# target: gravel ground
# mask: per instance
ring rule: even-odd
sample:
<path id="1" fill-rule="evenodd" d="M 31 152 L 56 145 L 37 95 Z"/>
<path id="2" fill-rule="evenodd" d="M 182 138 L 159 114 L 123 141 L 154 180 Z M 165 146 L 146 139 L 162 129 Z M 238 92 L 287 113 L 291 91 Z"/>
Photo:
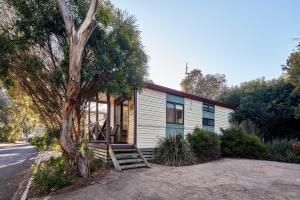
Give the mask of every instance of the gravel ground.
<path id="1" fill-rule="evenodd" d="M 11 199 L 26 174 L 27 170 L 31 165 L 34 159 L 37 154 L 35 148 L 29 144 L 23 143 L 18 144 L 8 143 L 0 143 L 0 199 L 2 200 Z"/>
<path id="2" fill-rule="evenodd" d="M 110 178 L 103 184 L 97 184 L 75 191 L 58 195 L 45 197 L 42 199 L 85 199 L 94 200 L 98 199 L 113 200 L 139 200 L 190 199 L 205 200 L 228 199 L 233 200 L 268 199 L 272 200 L 287 199 L 300 199 L 300 165 L 267 161 L 239 159 L 222 159 L 218 161 L 197 165 L 181 167 L 169 167 L 152 164 L 152 169 L 136 169 L 119 172 L 111 171 Z"/>

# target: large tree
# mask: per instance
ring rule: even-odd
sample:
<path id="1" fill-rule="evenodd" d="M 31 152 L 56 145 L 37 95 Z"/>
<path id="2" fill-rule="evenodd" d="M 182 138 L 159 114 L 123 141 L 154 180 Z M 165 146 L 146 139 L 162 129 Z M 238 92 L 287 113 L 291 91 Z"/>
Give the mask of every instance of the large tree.
<path id="1" fill-rule="evenodd" d="M 191 93 L 205 97 L 209 98 L 214 99 L 226 88 L 226 79 L 224 74 L 211 74 L 203 75 L 200 69 L 194 69 L 187 75 L 183 79 L 180 84 L 182 89 L 182 91 Z"/>
<path id="2" fill-rule="evenodd" d="M 294 85 L 294 93 L 296 94 L 300 94 L 300 43 L 297 47 L 297 50 L 291 53 L 287 60 L 285 65 L 283 65 L 283 69 L 286 73 L 285 75 L 288 80 Z M 295 116 L 298 118 L 300 118 L 300 103 L 295 110 Z"/>
<path id="3" fill-rule="evenodd" d="M 299 123 L 299 119 L 296 118 L 294 114 L 297 106 L 300 102 L 300 96 L 294 93 L 293 94 L 294 86 L 289 81 L 283 78 L 281 78 L 268 81 L 264 79 L 259 79 L 250 81 L 243 83 L 239 86 L 226 90 L 217 99 L 235 106 L 237 107 L 232 115 L 232 121 L 239 125 L 247 123 L 254 126 L 254 130 L 258 132 L 266 139 L 270 139 L 278 137 L 282 138 L 287 137 L 296 138 L 300 138 L 299 132 L 300 128 Z"/>
<path id="4" fill-rule="evenodd" d="M 286 72 L 288 80 L 295 86 L 295 92 L 296 92 L 300 93 L 300 43 L 297 47 L 297 50 L 291 53 L 287 60 L 285 65 L 283 65 L 283 70 Z"/>
<path id="5" fill-rule="evenodd" d="M 9 85 L 11 79 L 15 79 L 31 98 L 42 119 L 47 127 L 60 129 L 59 142 L 64 152 L 76 161 L 80 175 L 84 177 L 88 176 L 88 163 L 81 152 L 77 151 L 76 146 L 80 141 L 79 123 L 87 101 L 99 91 L 117 94 L 123 91 L 129 91 L 141 88 L 143 78 L 146 73 L 146 67 L 147 58 L 143 51 L 139 36 L 139 31 L 134 23 L 127 23 L 131 16 L 121 17 L 120 11 L 116 9 L 107 1 L 101 1 L 99 9 L 96 13 L 97 1 L 92 0 L 91 3 L 84 1 L 57 1 L 57 5 L 53 0 L 44 2 L 37 0 L 14 0 L 5 2 L 10 6 L 12 19 L 7 22 L 0 30 L 1 57 L 0 62 L 2 80 Z"/>

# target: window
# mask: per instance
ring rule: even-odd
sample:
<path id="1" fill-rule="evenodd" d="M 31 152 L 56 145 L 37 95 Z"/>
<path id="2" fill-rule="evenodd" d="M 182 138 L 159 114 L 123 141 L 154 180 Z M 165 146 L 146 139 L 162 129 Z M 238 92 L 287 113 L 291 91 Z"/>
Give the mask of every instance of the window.
<path id="1" fill-rule="evenodd" d="M 166 119 L 167 123 L 182 124 L 183 124 L 184 120 L 184 106 L 181 104 L 171 102 L 167 102 L 166 115 L 167 115 Z"/>
<path id="2" fill-rule="evenodd" d="M 214 113 L 215 112 L 214 105 L 204 104 L 203 105 L 203 111 L 205 112 L 209 112 Z"/>
<path id="3" fill-rule="evenodd" d="M 204 126 L 214 126 L 214 119 L 205 118 L 204 117 L 202 122 Z"/>
<path id="4" fill-rule="evenodd" d="M 174 104 L 172 103 L 167 103 L 167 114 L 166 112 L 167 116 L 167 122 L 170 123 L 174 123 L 175 115 L 174 108 Z"/>

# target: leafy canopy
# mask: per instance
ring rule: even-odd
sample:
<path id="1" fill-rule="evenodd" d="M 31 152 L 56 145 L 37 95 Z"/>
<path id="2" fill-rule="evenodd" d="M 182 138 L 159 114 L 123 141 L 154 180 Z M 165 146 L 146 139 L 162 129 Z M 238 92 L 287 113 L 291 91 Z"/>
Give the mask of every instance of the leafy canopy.
<path id="1" fill-rule="evenodd" d="M 68 80 L 68 64 L 69 60 L 68 49 L 68 43 L 64 26 L 64 23 L 54 0 L 45 1 L 33 0 L 1 0 L 1 6 L 6 8 L 1 12 L 0 43 L 0 77 L 7 86 L 11 85 L 12 80 L 16 80 L 22 89 L 31 99 L 36 109 L 39 113 L 42 119 L 48 127 L 59 127 L 61 123 L 61 112 L 62 104 L 66 96 L 66 87 Z M 118 95 L 120 94 L 129 95 L 131 91 L 141 89 L 143 86 L 144 77 L 147 73 L 147 58 L 140 40 L 140 32 L 137 27 L 135 18 L 127 13 L 116 8 L 108 1 L 102 1 L 96 17 L 100 24 L 92 34 L 84 50 L 81 71 L 81 83 L 77 105 L 83 113 L 86 101 L 98 92 L 106 92 Z M 76 1 L 72 0 L 67 2 L 71 8 L 74 17 L 75 25 L 79 25 L 83 20 L 89 5 L 89 1 Z"/>
<path id="2" fill-rule="evenodd" d="M 180 84 L 182 89 L 182 91 L 192 93 L 201 96 L 206 97 L 211 99 L 215 99 L 226 87 L 226 79 L 224 74 L 211 74 L 203 75 L 200 69 L 193 69 L 189 74 L 184 77 Z"/>
<path id="3" fill-rule="evenodd" d="M 265 139 L 271 139 L 277 137 L 299 137 L 299 129 L 300 131 L 299 121 L 295 115 L 295 111 L 300 102 L 300 96 L 293 93 L 294 87 L 291 83 L 283 78 L 275 79 L 267 82 L 264 78 L 243 83 L 238 87 L 234 87 L 225 91 L 219 96 L 219 100 L 237 106 L 236 110 L 232 115 L 232 121 L 238 124 L 248 120 L 258 129 L 256 129 Z"/>

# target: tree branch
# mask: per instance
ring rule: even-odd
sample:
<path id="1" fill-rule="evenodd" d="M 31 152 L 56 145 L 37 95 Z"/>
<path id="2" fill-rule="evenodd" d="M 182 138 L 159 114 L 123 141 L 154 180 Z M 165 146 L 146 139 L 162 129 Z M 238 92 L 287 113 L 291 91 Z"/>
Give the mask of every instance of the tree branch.
<path id="1" fill-rule="evenodd" d="M 65 23 L 65 27 L 68 34 L 71 34 L 74 27 L 73 17 L 70 9 L 65 0 L 56 0 L 57 3 L 60 11 L 63 17 Z"/>
<path id="2" fill-rule="evenodd" d="M 87 38 L 90 34 L 90 31 L 91 33 L 94 29 L 96 24 L 95 23 L 96 21 L 95 16 L 98 6 L 99 0 L 91 0 L 90 6 L 87 14 L 83 22 L 78 31 L 78 35 L 84 35 L 86 38 L 84 39 L 89 39 Z"/>

